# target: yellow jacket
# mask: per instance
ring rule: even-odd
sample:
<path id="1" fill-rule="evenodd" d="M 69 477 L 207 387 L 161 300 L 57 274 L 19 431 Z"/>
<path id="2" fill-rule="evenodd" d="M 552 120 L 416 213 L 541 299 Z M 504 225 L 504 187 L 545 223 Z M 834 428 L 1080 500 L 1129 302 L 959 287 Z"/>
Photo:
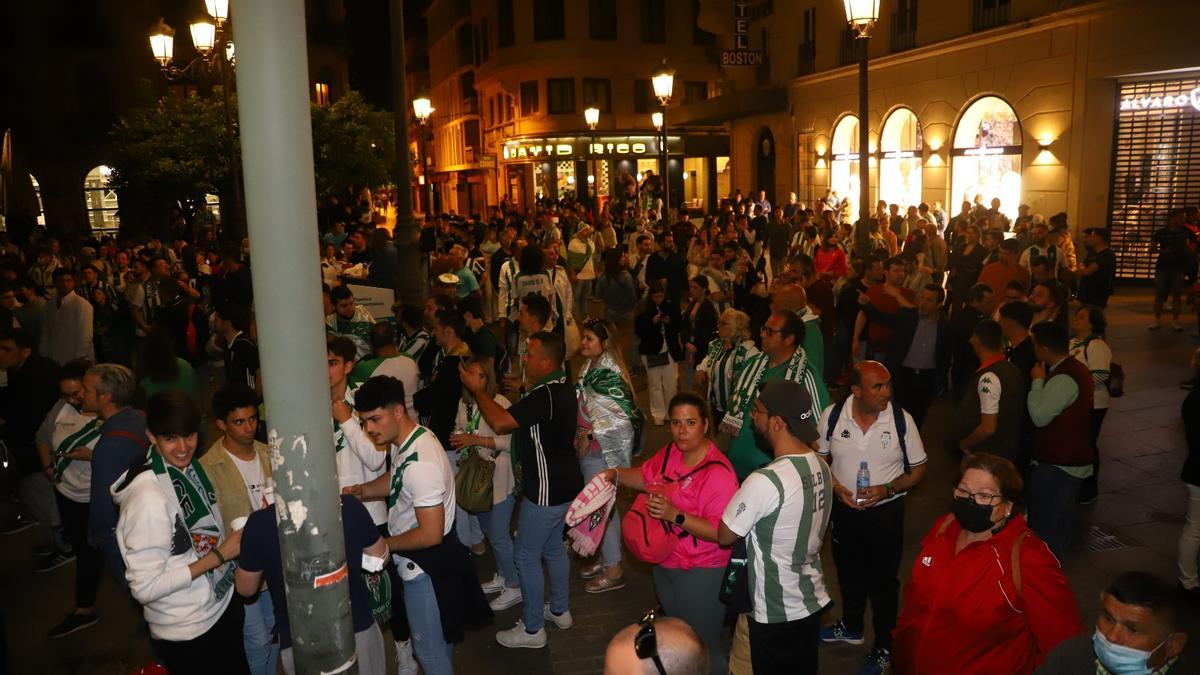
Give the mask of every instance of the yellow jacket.
<path id="1" fill-rule="evenodd" d="M 224 532 L 228 533 L 232 532 L 231 524 L 235 519 L 248 516 L 255 510 L 251 505 L 246 485 L 235 463 L 223 446 L 223 437 L 214 442 L 199 460 L 209 479 L 216 494 Z M 254 447 L 263 471 L 264 479 L 269 479 L 271 472 L 267 445 L 255 440 Z"/>

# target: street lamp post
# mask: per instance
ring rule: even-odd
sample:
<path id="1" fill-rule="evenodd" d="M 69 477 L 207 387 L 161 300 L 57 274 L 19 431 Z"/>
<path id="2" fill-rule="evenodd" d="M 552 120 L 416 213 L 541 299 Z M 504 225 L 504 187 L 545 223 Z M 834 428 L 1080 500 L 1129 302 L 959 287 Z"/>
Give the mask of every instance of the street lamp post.
<path id="1" fill-rule="evenodd" d="M 665 59 L 662 67 L 652 79 L 652 84 L 655 96 L 659 99 L 662 109 L 656 122 L 656 128 L 661 126 L 661 152 L 662 164 L 661 171 L 663 186 L 664 206 L 661 219 L 669 223 L 670 203 L 668 135 L 666 112 L 673 92 L 674 71 L 666 68 Z"/>
<path id="2" fill-rule="evenodd" d="M 153 56 L 159 63 L 162 74 L 171 83 L 203 69 L 215 69 L 221 81 L 226 151 L 229 156 L 232 186 L 229 213 L 233 232 L 226 235 L 232 240 L 239 240 L 246 232 L 243 217 L 243 204 L 241 172 L 241 164 L 235 156 L 235 141 L 233 129 L 233 113 L 230 102 L 231 76 L 236 65 L 235 47 L 228 28 L 229 0 L 205 0 L 206 10 L 211 20 L 195 22 L 188 27 L 198 56 L 182 68 L 173 63 L 174 30 L 161 20 L 149 38 Z"/>
<path id="3" fill-rule="evenodd" d="M 422 175 L 425 182 L 427 204 L 426 209 L 426 220 L 428 220 L 433 210 L 433 188 L 429 173 L 429 158 L 427 142 L 427 127 L 430 117 L 434 110 L 428 97 L 422 96 L 413 99 L 412 103 L 415 116 L 420 126 L 420 130 Z"/>
<path id="4" fill-rule="evenodd" d="M 870 197 L 869 184 L 869 153 L 868 58 L 870 32 L 878 19 L 880 0 L 843 0 L 848 24 L 857 33 L 856 40 L 859 50 L 859 164 L 860 181 L 859 212 L 858 223 L 855 232 L 855 250 L 860 255 L 866 255 L 870 230 L 868 225 Z"/>
<path id="5" fill-rule="evenodd" d="M 585 182 L 585 190 L 592 207 L 594 217 L 598 217 L 599 213 L 598 206 L 598 195 L 594 193 L 594 162 L 590 148 L 587 157 L 587 169 L 588 173 Z M 600 114 L 599 108 L 589 107 L 584 110 L 584 117 L 590 131 L 594 132 L 599 122 Z M 589 148 L 595 136 L 593 133 L 589 139 Z"/>

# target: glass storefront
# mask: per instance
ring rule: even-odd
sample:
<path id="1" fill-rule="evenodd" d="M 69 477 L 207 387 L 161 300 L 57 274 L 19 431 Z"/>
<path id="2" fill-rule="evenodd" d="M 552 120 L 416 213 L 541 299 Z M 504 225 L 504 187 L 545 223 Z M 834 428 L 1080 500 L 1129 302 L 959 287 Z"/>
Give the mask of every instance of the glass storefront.
<path id="1" fill-rule="evenodd" d="M 880 134 L 879 191 L 880 198 L 891 204 L 899 204 L 902 212 L 909 206 L 914 206 L 922 202 L 922 135 L 919 120 L 910 108 L 899 108 L 889 115 Z"/>
<path id="2" fill-rule="evenodd" d="M 1001 200 L 1000 210 L 1011 219 L 1015 219 L 1021 199 L 1021 171 L 1022 135 L 1020 123 L 1013 108 L 1003 99 L 993 96 L 985 96 L 972 103 L 963 114 L 954 133 L 952 153 L 952 176 L 951 203 L 947 208 L 956 213 L 962 200 L 989 206 L 993 197 Z"/>
<path id="3" fill-rule="evenodd" d="M 844 115 L 835 127 L 831 143 L 831 151 L 832 159 L 830 173 L 830 185 L 835 197 L 839 203 L 843 200 L 849 200 L 849 209 L 844 216 L 851 222 L 857 221 L 859 212 L 860 181 L 859 168 L 859 127 L 858 118 L 853 115 Z"/>

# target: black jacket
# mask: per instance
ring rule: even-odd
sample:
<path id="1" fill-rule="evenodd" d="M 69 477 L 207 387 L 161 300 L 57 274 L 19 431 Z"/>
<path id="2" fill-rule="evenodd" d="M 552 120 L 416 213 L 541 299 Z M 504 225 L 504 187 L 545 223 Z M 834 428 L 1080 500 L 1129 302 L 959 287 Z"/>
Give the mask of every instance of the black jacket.
<path id="1" fill-rule="evenodd" d="M 427 385 L 413 395 L 413 406 L 426 425 L 435 435 L 446 451 L 451 450 L 450 439 L 462 393 L 462 385 L 459 374 L 459 365 L 469 358 L 469 354 L 464 357 L 449 355 L 445 356 L 438 365 Z M 430 344 L 425 351 L 438 349 L 436 345 Z"/>
<path id="2" fill-rule="evenodd" d="M 666 340 L 667 349 L 673 359 L 678 362 L 683 360 L 683 351 L 680 339 L 680 330 L 683 323 L 677 306 L 669 300 L 665 300 L 661 305 L 656 306 L 651 302 L 647 302 L 635 318 L 635 330 L 639 339 L 639 355 L 651 355 L 660 353 Z M 654 316 L 662 314 L 661 324 L 654 323 Z"/>
<path id="3" fill-rule="evenodd" d="M 58 383 L 59 366 L 53 360 L 32 352 L 21 366 L 9 371 L 7 386 L 0 390 L 0 409 L 6 422 L 0 428 L 0 436 L 16 464 L 16 469 L 21 475 L 38 473 L 42 467 L 36 450 L 35 435 L 39 426 L 59 398 Z"/>
<path id="4" fill-rule="evenodd" d="M 452 644 L 463 641 L 465 628 L 477 628 L 491 621 L 493 614 L 483 593 L 466 547 L 459 541 L 453 527 L 440 544 L 424 549 L 403 552 L 404 556 L 421 567 L 430 578 L 437 600 L 444 640 Z"/>
<path id="5" fill-rule="evenodd" d="M 863 310 L 871 321 L 887 326 L 895 332 L 895 336 L 885 357 L 885 366 L 893 373 L 902 366 L 913 341 L 920 319 L 919 311 L 915 308 L 902 307 L 894 313 L 882 312 L 871 305 L 864 305 Z M 935 350 L 935 371 L 938 383 L 943 383 L 950 363 L 949 323 L 944 315 L 939 315 L 937 323 L 937 332 Z"/>
<path id="6" fill-rule="evenodd" d="M 718 317 L 716 308 L 712 301 L 706 298 L 702 302 L 695 315 L 695 319 L 691 320 L 692 303 L 685 310 L 683 316 L 684 329 L 682 339 L 684 343 L 692 343 L 696 349 L 693 355 L 693 363 L 698 364 L 707 354 L 708 346 L 717 331 Z"/>
<path id="7" fill-rule="evenodd" d="M 656 280 L 666 279 L 666 296 L 669 301 L 678 302 L 682 301 L 686 294 L 688 282 L 687 269 L 687 263 L 683 256 L 676 251 L 672 251 L 665 257 L 658 252 L 651 254 L 646 262 L 646 269 L 645 278 L 647 285 Z"/>

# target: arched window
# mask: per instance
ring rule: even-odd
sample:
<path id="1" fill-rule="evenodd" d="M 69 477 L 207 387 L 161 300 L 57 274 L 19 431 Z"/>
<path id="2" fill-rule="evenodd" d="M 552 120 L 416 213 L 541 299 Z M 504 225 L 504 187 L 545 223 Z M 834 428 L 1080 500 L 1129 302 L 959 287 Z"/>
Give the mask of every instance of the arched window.
<path id="1" fill-rule="evenodd" d="M 847 216 L 850 222 L 857 222 L 859 211 L 859 191 L 860 187 L 859 170 L 859 122 L 857 116 L 846 114 L 835 125 L 831 142 L 831 157 L 830 187 L 839 203 L 848 198 L 850 207 Z"/>
<path id="2" fill-rule="evenodd" d="M 952 153 L 952 204 L 948 205 L 957 213 L 961 200 L 988 207 L 993 199 L 1000 199 L 1000 210 L 1011 219 L 1016 219 L 1021 197 L 1022 134 L 1019 120 L 1013 108 L 1004 100 L 995 96 L 985 96 L 974 101 L 961 115 L 954 133 Z"/>
<path id="3" fill-rule="evenodd" d="M 44 206 L 39 182 L 31 173 L 29 177 L 35 195 L 37 211 L 36 220 L 37 224 L 44 226 L 45 224 L 45 217 Z"/>
<path id="4" fill-rule="evenodd" d="M 84 189 L 85 207 L 89 223 L 93 231 L 109 231 L 118 229 L 119 225 L 117 192 L 108 187 L 108 179 L 112 171 L 110 167 L 101 164 L 88 172 L 84 182 Z"/>
<path id="5" fill-rule="evenodd" d="M 922 200 L 922 136 L 920 124 L 914 112 L 908 108 L 898 108 L 887 117 L 882 128 L 880 138 L 880 149 L 881 153 L 879 183 L 880 198 L 891 204 L 899 204 L 903 213 L 908 206 L 918 205 Z"/>

